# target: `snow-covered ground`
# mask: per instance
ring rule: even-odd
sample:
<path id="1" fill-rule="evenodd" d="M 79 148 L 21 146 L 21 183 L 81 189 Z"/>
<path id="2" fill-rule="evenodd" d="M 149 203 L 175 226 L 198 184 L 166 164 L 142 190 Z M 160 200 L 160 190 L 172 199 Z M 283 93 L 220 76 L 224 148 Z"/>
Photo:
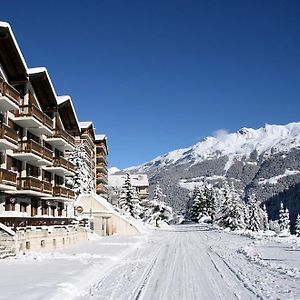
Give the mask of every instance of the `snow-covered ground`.
<path id="1" fill-rule="evenodd" d="M 166 230 L 153 231 L 139 236 L 123 237 L 113 236 L 81 243 L 75 247 L 51 253 L 36 253 L 0 261 L 1 280 L 0 285 L 0 299 L 69 299 L 233 299 L 300 299 L 300 245 L 297 239 L 277 238 L 268 239 L 262 238 L 258 240 L 214 229 L 208 225 L 178 225 Z"/>

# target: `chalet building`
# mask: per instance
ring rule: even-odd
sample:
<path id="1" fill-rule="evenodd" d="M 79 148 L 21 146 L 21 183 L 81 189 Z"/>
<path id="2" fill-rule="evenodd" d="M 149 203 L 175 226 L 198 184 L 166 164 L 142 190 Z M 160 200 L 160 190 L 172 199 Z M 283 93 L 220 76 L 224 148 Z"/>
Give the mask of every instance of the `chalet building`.
<path id="1" fill-rule="evenodd" d="M 149 195 L 149 185 L 148 176 L 145 174 L 130 174 L 130 178 L 131 184 L 137 191 L 141 200 L 147 199 Z M 120 175 L 118 175 L 112 174 L 108 176 L 108 185 L 118 194 L 120 193 L 121 189 L 125 182 L 127 176 L 126 174 Z"/>
<path id="2" fill-rule="evenodd" d="M 43 248 L 53 248 L 69 244 L 86 237 L 86 233 L 80 229 L 72 217 L 68 213 L 72 207 L 75 197 L 74 189 L 65 178 L 75 175 L 74 165 L 67 159 L 68 153 L 72 152 L 78 143 L 85 143 L 86 149 L 89 156 L 88 162 L 95 189 L 97 183 L 96 170 L 107 173 L 106 162 L 107 149 L 106 144 L 106 137 L 97 138 L 92 124 L 79 123 L 70 96 L 57 96 L 51 80 L 46 68 L 28 68 L 9 24 L 0 22 L 0 246 L 18 240 L 20 249 L 24 251 Z M 100 152 L 104 153 L 101 159 L 103 164 L 97 163 L 97 156 Z M 105 152 L 97 151 L 98 148 L 104 148 Z"/>
<path id="3" fill-rule="evenodd" d="M 106 199 L 108 198 L 108 187 L 107 189 L 108 181 L 107 156 L 108 154 L 107 138 L 106 135 L 96 135 L 95 138 L 95 143 L 96 165 L 96 193 Z"/>

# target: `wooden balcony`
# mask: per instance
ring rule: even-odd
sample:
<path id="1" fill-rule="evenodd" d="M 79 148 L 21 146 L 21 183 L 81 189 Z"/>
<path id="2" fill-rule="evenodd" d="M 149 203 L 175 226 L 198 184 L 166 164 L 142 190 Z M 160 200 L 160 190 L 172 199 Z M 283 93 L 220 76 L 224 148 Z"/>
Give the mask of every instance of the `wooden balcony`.
<path id="1" fill-rule="evenodd" d="M 107 159 L 105 154 L 103 153 L 96 153 L 96 159 L 97 163 L 103 162 L 104 163 L 107 165 Z"/>
<path id="2" fill-rule="evenodd" d="M 45 194 L 47 194 L 52 195 L 53 191 L 53 188 L 51 183 L 46 181 L 39 180 L 38 178 L 32 176 L 28 176 L 26 177 L 18 178 L 17 187 L 18 191 L 19 190 L 31 191 L 41 193 L 41 196 L 45 196 Z"/>
<path id="3" fill-rule="evenodd" d="M 100 142 L 102 143 L 97 143 L 96 146 L 96 150 L 99 151 L 104 152 L 106 156 L 107 152 L 107 148 L 105 144 L 106 143 Z"/>
<path id="4" fill-rule="evenodd" d="M 58 150 L 62 151 L 62 152 L 66 150 L 73 150 L 75 146 L 75 141 L 74 137 L 69 134 L 64 130 L 60 129 L 55 129 L 52 135 L 47 135 L 46 141 L 50 144 L 55 146 Z"/>
<path id="5" fill-rule="evenodd" d="M 6 150 L 9 149 L 17 149 L 18 147 L 18 137 L 16 131 L 4 124 L 0 124 L 0 149 Z"/>
<path id="6" fill-rule="evenodd" d="M 75 194 L 73 190 L 66 187 L 60 186 L 54 186 L 53 189 L 53 197 L 65 198 L 69 199 L 73 199 L 75 196 Z"/>
<path id="7" fill-rule="evenodd" d="M 60 158 L 54 158 L 53 163 L 53 165 L 47 167 L 46 170 L 50 172 L 52 172 L 58 175 L 64 176 L 65 175 L 73 175 L 74 173 L 75 166 L 70 162 L 66 159 L 62 157 L 58 157 Z"/>
<path id="8" fill-rule="evenodd" d="M 28 162 L 33 165 L 38 166 L 48 165 L 52 165 L 53 159 L 53 152 L 47 148 L 42 146 L 42 145 L 32 140 L 27 140 L 25 141 L 20 141 L 18 144 L 18 149 L 14 150 L 14 152 L 12 156 L 20 160 Z"/>
<path id="9" fill-rule="evenodd" d="M 2 111 L 15 110 L 19 108 L 20 99 L 20 95 L 18 91 L 16 90 L 10 85 L 6 82 L 4 82 L 0 77 L 0 94 L 1 92 L 0 99 L 0 108 Z"/>
<path id="10" fill-rule="evenodd" d="M 96 187 L 96 192 L 102 194 L 107 194 L 108 192 L 108 190 L 106 186 L 102 184 L 97 184 Z"/>
<path id="11" fill-rule="evenodd" d="M 106 163 L 100 162 L 96 164 L 96 169 L 102 171 L 99 173 L 104 173 L 106 176 L 108 172 Z"/>
<path id="12" fill-rule="evenodd" d="M 17 183 L 16 177 L 16 173 L 1 168 L 0 171 L 0 184 L 1 186 L 5 186 L 16 187 Z"/>
<path id="13" fill-rule="evenodd" d="M 0 223 L 4 224 L 5 226 L 10 227 L 14 230 L 16 231 L 17 228 L 24 227 L 29 227 L 34 226 L 32 227 L 49 226 L 62 226 L 71 225 L 74 220 L 74 219 L 70 218 L 56 217 L 58 218 L 32 217 L 0 217 Z"/>
<path id="14" fill-rule="evenodd" d="M 45 114 L 36 106 L 32 104 L 28 104 L 30 105 L 22 105 L 19 110 L 15 111 L 15 115 L 14 122 L 23 127 L 29 128 L 29 130 L 35 134 L 39 135 L 40 134 L 51 135 L 53 130 L 53 120 Z"/>
<path id="15" fill-rule="evenodd" d="M 101 182 L 105 184 L 109 183 L 108 182 L 108 179 L 106 175 L 102 173 L 98 173 L 100 172 L 96 173 L 96 180 L 97 182 Z"/>

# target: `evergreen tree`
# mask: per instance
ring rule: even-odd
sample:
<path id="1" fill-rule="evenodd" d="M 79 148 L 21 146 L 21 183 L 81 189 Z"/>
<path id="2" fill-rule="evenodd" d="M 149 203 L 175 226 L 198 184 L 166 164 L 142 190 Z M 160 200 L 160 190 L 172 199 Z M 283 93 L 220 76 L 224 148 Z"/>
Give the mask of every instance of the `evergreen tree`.
<path id="1" fill-rule="evenodd" d="M 297 217 L 295 227 L 295 232 L 297 237 L 300 237 L 300 214 L 298 214 Z"/>
<path id="2" fill-rule="evenodd" d="M 74 190 L 76 195 L 83 194 L 88 194 L 92 193 L 95 189 L 94 183 L 87 161 L 89 160 L 88 155 L 85 149 L 85 143 L 76 146 L 72 151 L 68 151 L 68 160 L 75 165 L 75 174 L 73 175 L 66 176 L 66 183 L 70 186 L 72 186 Z"/>
<path id="3" fill-rule="evenodd" d="M 229 228 L 231 230 L 245 229 L 244 219 L 244 216 L 242 204 L 239 196 L 234 187 L 229 188 L 228 184 L 225 184 L 223 190 L 223 199 L 224 199 L 220 210 L 218 214 L 218 218 L 217 220 L 221 227 Z"/>
<path id="4" fill-rule="evenodd" d="M 148 219 L 146 221 L 151 224 L 159 228 L 160 222 L 167 222 L 171 219 L 173 212 L 171 207 L 167 205 L 164 201 L 165 196 L 159 184 L 158 182 L 155 188 L 153 198 L 149 203 L 149 210 L 150 210 Z"/>
<path id="5" fill-rule="evenodd" d="M 264 231 L 269 230 L 269 221 L 268 214 L 266 209 L 266 205 L 264 203 L 263 208 L 263 229 L 266 230 Z"/>
<path id="6" fill-rule="evenodd" d="M 191 199 L 192 205 L 189 211 L 189 215 L 192 221 L 198 222 L 202 204 L 201 203 L 201 193 L 199 188 L 198 187 L 194 187 L 194 188 Z"/>
<path id="7" fill-rule="evenodd" d="M 281 201 L 280 205 L 279 216 L 279 225 L 280 231 L 290 231 L 290 225 L 289 210 L 286 208 L 285 210 L 283 204 Z"/>
<path id="8" fill-rule="evenodd" d="M 121 210 L 128 213 L 135 218 L 139 218 L 141 214 L 142 210 L 141 206 L 140 205 L 140 201 L 137 194 L 136 190 L 132 187 L 130 177 L 130 176 L 127 172 L 124 185 L 122 187 L 121 193 L 119 201 L 119 206 Z"/>
<path id="9" fill-rule="evenodd" d="M 248 229 L 252 231 L 258 231 L 261 229 L 262 225 L 260 213 L 260 209 L 257 202 L 257 199 L 254 193 L 249 198 L 249 206 L 248 204 L 249 210 L 249 214 Z"/>

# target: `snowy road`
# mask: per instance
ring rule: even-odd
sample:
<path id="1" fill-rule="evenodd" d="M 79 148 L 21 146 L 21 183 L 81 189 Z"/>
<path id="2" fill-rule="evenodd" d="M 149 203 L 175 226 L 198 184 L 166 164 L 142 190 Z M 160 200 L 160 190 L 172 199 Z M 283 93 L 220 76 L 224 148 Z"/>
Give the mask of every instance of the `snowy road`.
<path id="1" fill-rule="evenodd" d="M 281 242 L 265 239 L 257 240 L 216 230 L 206 225 L 179 225 L 168 231 L 158 231 L 138 236 L 126 237 L 113 236 L 94 241 L 84 242 L 74 247 L 50 253 L 37 253 L 6 260 L 0 262 L 0 273 L 6 276 L 0 282 L 0 299 L 22 299 L 26 300 L 45 299 L 84 300 L 147 299 L 170 299 L 174 300 L 209 299 L 300 299 L 300 245 L 298 240 Z"/>
<path id="2" fill-rule="evenodd" d="M 137 249 L 119 264 L 103 276 L 100 281 L 91 288 L 89 299 L 230 299 L 300 299 L 299 278 L 292 278 L 285 272 L 281 272 L 275 267 L 265 266 L 253 257 L 242 246 L 250 250 L 254 241 L 248 238 L 216 231 L 204 225 L 191 225 L 189 226 L 176 226 L 173 231 L 156 233 L 141 247 Z"/>

